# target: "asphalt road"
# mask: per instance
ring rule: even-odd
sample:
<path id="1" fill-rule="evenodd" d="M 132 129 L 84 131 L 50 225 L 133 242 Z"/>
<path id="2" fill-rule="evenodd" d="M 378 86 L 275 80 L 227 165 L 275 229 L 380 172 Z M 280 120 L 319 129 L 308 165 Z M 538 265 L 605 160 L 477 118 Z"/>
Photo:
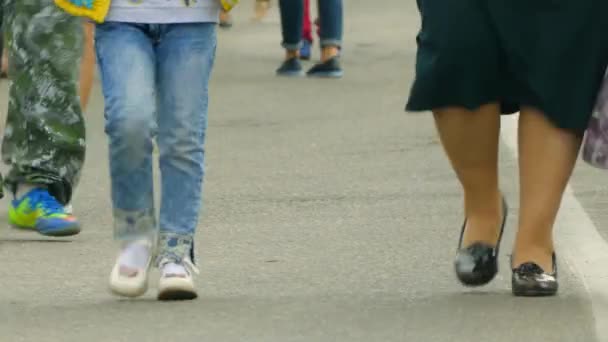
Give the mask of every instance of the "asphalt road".
<path id="1" fill-rule="evenodd" d="M 459 188 L 438 143 L 430 115 L 407 115 L 402 111 L 413 74 L 416 29 L 419 23 L 414 1 L 392 0 L 377 1 L 347 0 L 344 57 L 345 78 L 341 80 L 278 79 L 273 74 L 282 57 L 277 12 L 264 23 L 250 23 L 252 1 L 245 1 L 236 11 L 234 29 L 220 32 L 217 61 L 212 83 L 204 209 L 196 243 L 202 273 L 197 279 L 201 299 L 185 303 L 158 303 L 153 288 L 146 297 L 136 300 L 118 300 L 107 292 L 107 280 L 117 250 L 112 238 L 106 137 L 103 131 L 103 104 L 98 86 L 87 114 L 88 158 L 74 206 L 86 230 L 74 239 L 51 240 L 0 226 L 0 342 L 90 341 L 245 341 L 249 342 L 410 341 L 486 342 L 537 341 L 589 342 L 602 340 L 596 334 L 597 313 L 591 304 L 598 294 L 589 290 L 568 258 L 560 259 L 561 292 L 557 298 L 525 299 L 511 297 L 508 258 L 515 220 L 509 222 L 499 277 L 487 287 L 474 291 L 462 288 L 453 276 L 452 263 L 462 218 Z M 608 174 L 580 164 L 572 183 L 573 191 L 601 235 L 608 233 Z M 501 178 L 515 214 L 517 210 L 517 176 L 515 156 L 503 145 Z M 1 84 L 0 104 L 6 106 L 6 83 Z M 0 221 L 6 218 L 6 205 L 0 205 Z"/>

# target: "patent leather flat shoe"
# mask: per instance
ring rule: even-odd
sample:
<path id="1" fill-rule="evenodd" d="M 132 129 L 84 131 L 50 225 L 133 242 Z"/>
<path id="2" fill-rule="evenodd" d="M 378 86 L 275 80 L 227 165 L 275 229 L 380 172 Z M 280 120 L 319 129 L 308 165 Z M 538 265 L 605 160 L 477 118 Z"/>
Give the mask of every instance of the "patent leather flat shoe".
<path id="1" fill-rule="evenodd" d="M 551 273 L 547 273 L 538 265 L 536 263 L 530 262 L 525 263 L 512 270 L 512 291 L 515 296 L 535 297 L 544 296 L 553 296 L 558 292 L 557 267 L 556 257 L 554 253 L 552 256 L 553 269 Z"/>
<path id="2" fill-rule="evenodd" d="M 466 286 L 481 286 L 487 284 L 494 278 L 498 271 L 498 261 L 499 247 L 501 242 L 508 213 L 508 207 L 506 202 L 503 197 L 502 203 L 503 207 L 503 217 L 498 240 L 495 246 L 480 242 L 476 242 L 466 247 L 462 248 L 462 243 L 466 227 L 466 220 L 462 227 L 457 254 L 454 265 L 457 277 L 462 284 Z"/>

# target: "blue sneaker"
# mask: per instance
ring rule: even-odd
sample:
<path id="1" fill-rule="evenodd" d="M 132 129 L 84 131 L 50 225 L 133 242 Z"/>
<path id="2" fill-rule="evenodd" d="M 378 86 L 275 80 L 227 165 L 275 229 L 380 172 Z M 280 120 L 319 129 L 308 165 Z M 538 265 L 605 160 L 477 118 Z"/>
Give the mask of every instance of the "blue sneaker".
<path id="1" fill-rule="evenodd" d="M 304 40 L 300 49 L 300 59 L 303 60 L 309 60 L 311 59 L 312 49 L 312 43 L 306 40 Z"/>
<path id="2" fill-rule="evenodd" d="M 77 235 L 80 231 L 80 225 L 74 216 L 65 212 L 64 206 L 59 203 L 46 189 L 38 188 L 32 190 L 21 198 L 13 200 L 10 205 L 9 212 L 9 223 L 17 228 L 34 230 L 43 235 L 55 237 Z"/>

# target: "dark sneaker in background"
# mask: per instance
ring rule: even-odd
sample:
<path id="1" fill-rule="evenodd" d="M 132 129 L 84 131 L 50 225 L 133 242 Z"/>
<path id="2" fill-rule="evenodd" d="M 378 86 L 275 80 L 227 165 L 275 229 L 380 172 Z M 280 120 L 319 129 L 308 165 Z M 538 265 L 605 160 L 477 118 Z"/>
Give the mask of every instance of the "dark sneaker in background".
<path id="1" fill-rule="evenodd" d="M 282 65 L 276 71 L 277 76 L 294 77 L 301 76 L 303 71 L 302 66 L 298 58 L 299 57 L 295 57 L 284 61 Z"/>
<path id="2" fill-rule="evenodd" d="M 307 72 L 307 76 L 311 77 L 324 78 L 339 78 L 343 77 L 343 71 L 339 61 L 339 57 L 334 57 L 326 61 L 319 63 L 315 65 Z"/>

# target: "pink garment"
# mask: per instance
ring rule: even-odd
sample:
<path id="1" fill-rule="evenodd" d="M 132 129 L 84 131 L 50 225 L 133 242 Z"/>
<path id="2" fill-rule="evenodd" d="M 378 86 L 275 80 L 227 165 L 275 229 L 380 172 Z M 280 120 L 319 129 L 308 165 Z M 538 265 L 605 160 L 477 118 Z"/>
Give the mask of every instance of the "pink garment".
<path id="1" fill-rule="evenodd" d="M 303 34 L 302 38 L 307 41 L 311 43 L 313 42 L 312 27 L 311 15 L 310 10 L 310 0 L 304 0 L 304 5 L 303 28 Z M 319 35 L 320 30 L 318 18 L 314 22 L 317 27 L 317 35 Z"/>

